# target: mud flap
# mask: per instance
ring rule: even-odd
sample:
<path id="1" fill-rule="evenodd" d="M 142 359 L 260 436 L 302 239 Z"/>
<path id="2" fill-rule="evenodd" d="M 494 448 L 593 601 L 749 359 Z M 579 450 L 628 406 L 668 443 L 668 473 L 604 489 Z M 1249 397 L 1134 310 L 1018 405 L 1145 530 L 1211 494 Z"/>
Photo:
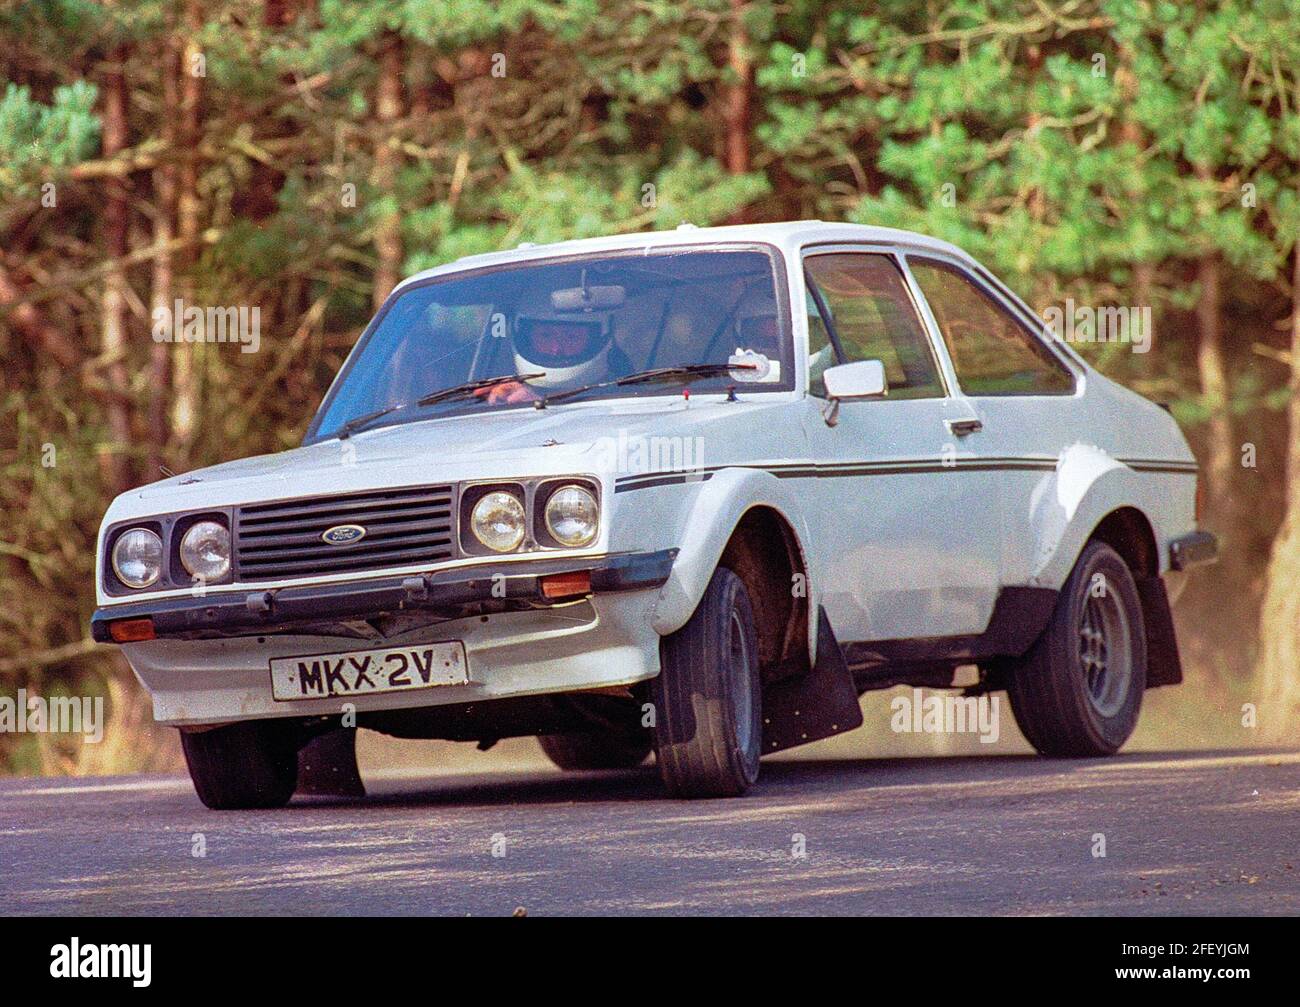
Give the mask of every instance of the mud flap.
<path id="1" fill-rule="evenodd" d="M 765 686 L 762 701 L 764 721 L 762 751 L 766 754 L 808 743 L 856 728 L 863 723 L 857 689 L 824 610 L 819 607 L 816 663 L 808 673 L 779 680 Z"/>
<path id="2" fill-rule="evenodd" d="M 1143 612 L 1147 647 L 1147 688 L 1182 683 L 1183 677 L 1172 615 L 1163 579 L 1159 577 L 1136 579 L 1136 585 Z"/>
<path id="3" fill-rule="evenodd" d="M 298 752 L 298 769 L 296 794 L 356 797 L 365 796 L 365 789 L 360 777 L 355 753 L 356 728 L 338 728 L 312 738 Z"/>

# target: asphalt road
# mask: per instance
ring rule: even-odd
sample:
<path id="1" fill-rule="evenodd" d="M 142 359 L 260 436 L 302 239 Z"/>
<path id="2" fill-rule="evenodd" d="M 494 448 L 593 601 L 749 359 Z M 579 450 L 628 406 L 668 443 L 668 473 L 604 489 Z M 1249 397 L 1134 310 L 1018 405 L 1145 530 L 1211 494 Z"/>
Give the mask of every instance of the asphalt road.
<path id="1" fill-rule="evenodd" d="M 530 914 L 1298 914 L 1300 906 L 1300 752 L 1130 754 L 1109 760 L 1066 762 L 1018 756 L 767 762 L 757 791 L 742 800 L 681 803 L 660 797 L 652 766 L 632 773 L 567 775 L 551 772 L 403 776 L 367 780 L 372 795 L 362 800 L 300 799 L 278 812 L 214 813 L 202 808 L 184 777 L 0 781 L 0 912 L 7 914 L 509 914 L 521 906 Z"/>

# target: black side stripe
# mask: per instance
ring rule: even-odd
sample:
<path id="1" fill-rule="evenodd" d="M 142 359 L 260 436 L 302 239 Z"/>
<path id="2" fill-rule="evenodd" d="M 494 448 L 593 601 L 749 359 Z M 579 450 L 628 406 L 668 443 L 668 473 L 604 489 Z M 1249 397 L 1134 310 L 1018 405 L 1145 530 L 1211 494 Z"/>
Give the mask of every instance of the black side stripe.
<path id="1" fill-rule="evenodd" d="M 960 458 L 945 462 L 932 459 L 921 459 L 897 461 L 832 463 L 788 463 L 769 465 L 730 465 L 707 467 L 681 472 L 657 472 L 632 475 L 616 479 L 615 493 L 660 486 L 708 481 L 714 474 L 729 468 L 742 468 L 766 472 L 782 479 L 827 478 L 850 478 L 874 475 L 927 474 L 960 471 L 1054 471 L 1058 463 L 1056 459 L 1044 457 L 1004 457 L 1000 458 Z M 1193 475 L 1198 471 L 1196 463 L 1167 460 L 1138 460 L 1118 459 L 1136 471 Z"/>
<path id="2" fill-rule="evenodd" d="M 702 469 L 683 473 L 657 473 L 646 476 L 626 477 L 615 481 L 615 493 L 638 489 L 650 488 L 658 486 L 684 484 L 690 482 L 705 482 L 719 469 L 706 470 Z"/>

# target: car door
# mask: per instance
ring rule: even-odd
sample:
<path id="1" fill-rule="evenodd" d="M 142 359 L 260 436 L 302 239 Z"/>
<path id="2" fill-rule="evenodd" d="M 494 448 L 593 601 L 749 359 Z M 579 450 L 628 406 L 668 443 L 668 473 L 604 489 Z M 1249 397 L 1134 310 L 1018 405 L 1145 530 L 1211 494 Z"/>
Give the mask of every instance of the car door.
<path id="1" fill-rule="evenodd" d="M 950 424 L 973 419 L 968 406 L 952 396 L 945 370 L 901 260 L 893 251 L 824 246 L 807 250 L 803 257 L 809 353 L 807 413 L 802 417 L 816 472 L 807 484 L 818 505 L 809 508 L 827 612 L 841 642 L 901 640 L 969 635 L 981 632 L 989 621 L 999 584 L 1000 518 L 996 489 L 988 473 L 964 469 Z M 881 399 L 841 402 L 830 424 L 821 373 L 834 363 L 881 359 L 890 386 Z"/>
<path id="2" fill-rule="evenodd" d="M 907 255 L 905 260 L 935 327 L 939 330 L 959 392 L 973 410 L 980 426 L 965 438 L 988 463 L 1001 467 L 998 483 L 1004 533 L 1001 563 L 1005 584 L 1028 584 L 1042 558 L 1036 556 L 1033 529 L 1058 518 L 1036 512 L 1044 507 L 1059 507 L 1054 495 L 1041 491 L 1054 472 L 1063 449 L 1087 437 L 1090 424 L 1085 411 L 1079 375 L 1067 357 L 1040 335 L 1044 328 L 987 274 L 956 258 L 927 252 Z"/>

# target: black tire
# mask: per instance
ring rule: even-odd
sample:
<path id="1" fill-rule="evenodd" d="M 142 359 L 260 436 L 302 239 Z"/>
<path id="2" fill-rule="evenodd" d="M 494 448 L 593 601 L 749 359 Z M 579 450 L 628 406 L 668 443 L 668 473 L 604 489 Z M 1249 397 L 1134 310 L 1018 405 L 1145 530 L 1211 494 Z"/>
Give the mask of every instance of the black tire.
<path id="1" fill-rule="evenodd" d="M 559 769 L 569 771 L 624 769 L 636 767 L 645 761 L 653 746 L 648 732 L 630 736 L 607 731 L 587 733 L 573 733 L 539 736 L 538 741 L 544 753 Z"/>
<path id="2" fill-rule="evenodd" d="M 682 629 L 661 640 L 661 672 L 652 682 L 652 698 L 655 709 L 655 751 L 662 781 L 671 795 L 690 798 L 739 796 L 758 779 L 761 748 L 761 691 L 755 623 L 748 593 L 741 579 L 729 569 L 719 568 L 714 574 L 695 613 Z"/>
<path id="3" fill-rule="evenodd" d="M 1134 732 L 1146 686 L 1147 658 L 1143 613 L 1132 574 L 1123 559 L 1107 544 L 1095 540 L 1086 545 L 1059 596 L 1048 627 L 1026 657 L 1011 672 L 1007 692 L 1015 719 L 1025 737 L 1043 755 L 1062 757 L 1094 757 L 1114 754 Z"/>
<path id="4" fill-rule="evenodd" d="M 221 810 L 278 808 L 287 804 L 294 792 L 297 772 L 297 744 L 291 730 L 272 721 L 249 721 L 213 729 L 195 732 L 181 731 L 182 746 L 191 778 L 200 800 L 210 809 Z"/>

